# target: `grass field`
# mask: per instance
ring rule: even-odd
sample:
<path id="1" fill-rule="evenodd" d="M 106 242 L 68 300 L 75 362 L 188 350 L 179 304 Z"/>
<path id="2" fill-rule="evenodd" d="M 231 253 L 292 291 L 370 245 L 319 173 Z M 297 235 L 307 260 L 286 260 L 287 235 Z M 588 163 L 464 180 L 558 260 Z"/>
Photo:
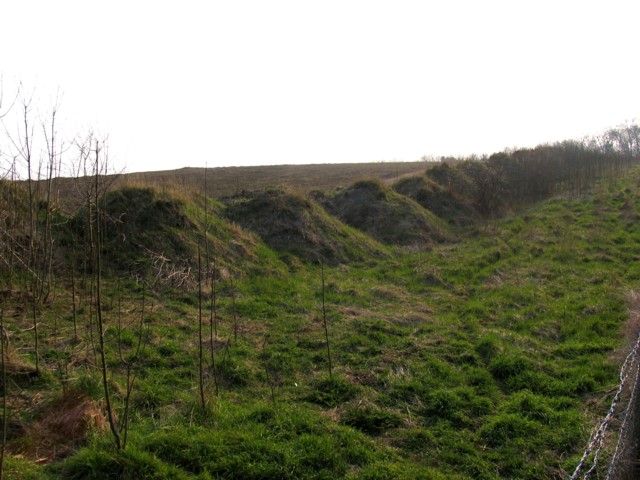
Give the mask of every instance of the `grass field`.
<path id="1" fill-rule="evenodd" d="M 207 410 L 202 412 L 197 403 L 197 297 L 194 289 L 147 294 L 144 322 L 145 338 L 133 403 L 129 445 L 125 451 L 114 451 L 105 428 L 94 428 L 85 445 L 64 459 L 52 452 L 51 439 L 27 434 L 10 441 L 9 478 L 99 479 L 103 478 L 206 479 L 354 478 L 369 479 L 562 479 L 574 468 L 595 421 L 607 408 L 628 331 L 626 295 L 640 280 L 640 169 L 619 180 L 603 180 L 583 196 L 552 198 L 512 215 L 466 230 L 458 242 L 433 245 L 427 252 L 389 246 L 387 254 L 324 269 L 332 371 L 330 377 L 321 312 L 321 268 L 311 263 L 283 261 L 271 248 L 261 245 L 254 261 L 269 267 L 220 285 L 220 326 L 214 341 L 220 392 L 217 396 L 207 367 Z M 48 373 L 33 381 L 22 381 L 10 407 L 25 425 L 46 417 L 60 391 L 59 372 L 60 356 L 74 357 L 68 387 L 100 403 L 101 387 L 90 349 L 68 344 L 61 350 L 59 337 L 71 328 L 68 282 L 60 283 L 45 315 L 42 352 Z M 142 290 L 132 279 L 105 278 L 106 339 L 115 400 L 120 405 L 124 370 L 116 351 L 115 313 L 121 308 L 126 326 L 122 342 L 127 352 L 135 347 L 135 323 L 140 313 Z M 30 333 L 27 314 L 14 305 L 10 313 L 19 326 L 11 343 L 28 363 Z M 309 181 L 302 189 L 324 186 L 308 169 Z M 89 305 L 79 304 L 78 316 L 85 319 Z M 119 309 L 116 290 L 125 292 Z M 324 179 L 335 187 L 339 179 Z"/>

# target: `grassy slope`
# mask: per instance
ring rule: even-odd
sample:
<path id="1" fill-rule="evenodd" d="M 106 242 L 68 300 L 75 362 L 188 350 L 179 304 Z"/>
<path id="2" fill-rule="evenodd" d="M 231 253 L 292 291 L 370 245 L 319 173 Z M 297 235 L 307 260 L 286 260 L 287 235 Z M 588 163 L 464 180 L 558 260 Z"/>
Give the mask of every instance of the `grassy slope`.
<path id="1" fill-rule="evenodd" d="M 426 175 L 406 177 L 400 180 L 392 186 L 395 191 L 412 199 L 423 207 L 439 217 L 453 225 L 462 226 L 467 226 L 472 224 L 479 215 L 468 202 L 457 198 L 452 194 L 443 186 L 438 184 Z"/>
<path id="2" fill-rule="evenodd" d="M 324 198 L 325 205 L 329 212 L 335 215 L 342 221 L 364 232 L 381 242 L 390 244 L 410 246 L 422 246 L 452 238 L 446 224 L 438 217 L 411 199 L 398 193 L 375 180 L 358 181 L 346 189 L 336 191 L 333 195 Z"/>
<path id="3" fill-rule="evenodd" d="M 263 272 L 284 267 L 273 251 L 267 249 L 260 239 L 250 232 L 224 219 L 225 206 L 217 200 L 204 198 L 199 194 L 181 195 L 175 191 L 168 192 L 157 189 L 136 187 L 116 189 L 107 193 L 104 204 L 103 245 L 103 267 L 106 272 L 126 272 L 130 275 L 151 269 L 154 258 L 165 257 L 169 266 L 196 269 L 198 243 L 204 256 L 208 251 L 215 252 L 218 271 L 233 272 L 249 272 L 258 269 Z M 82 208 L 68 221 L 62 217 L 60 221 L 60 244 L 68 250 L 72 245 L 79 254 L 87 241 L 86 209 Z M 202 240 L 207 230 L 206 243 Z"/>
<path id="4" fill-rule="evenodd" d="M 327 381 L 322 325 L 317 319 L 319 271 L 306 267 L 288 275 L 255 276 L 238 283 L 241 335 L 220 368 L 225 381 L 220 398 L 203 419 L 195 404 L 195 307 L 193 295 L 155 298 L 151 316 L 152 344 L 145 352 L 145 364 L 135 396 L 136 411 L 131 444 L 126 454 L 113 454 L 102 435 L 66 462 L 35 471 L 59 478 L 103 478 L 106 470 L 128 478 L 411 478 L 559 478 L 575 464 L 596 415 L 601 415 L 616 379 L 618 357 L 612 353 L 621 346 L 626 315 L 624 293 L 640 282 L 639 170 L 616 185 L 605 183 L 586 199 L 553 199 L 514 217 L 486 226 L 477 236 L 453 245 L 438 246 L 428 253 L 407 253 L 361 265 L 341 266 L 327 270 L 327 293 L 335 380 Z M 230 300 L 222 298 L 222 338 L 230 332 Z M 94 380 L 77 372 L 84 390 L 99 392 Z M 277 384 L 275 406 L 270 405 L 265 364 L 272 383 Z M 21 333 L 17 341 L 28 342 L 28 333 Z M 131 302 L 137 292 L 130 288 Z"/>
<path id="5" fill-rule="evenodd" d="M 292 192 L 279 189 L 272 189 L 250 195 L 227 199 L 225 214 L 232 222 L 236 222 L 249 231 L 255 232 L 270 247 L 281 253 L 288 253 L 308 262 L 316 262 L 320 260 L 330 264 L 361 260 L 383 255 L 385 251 L 384 247 L 371 238 L 341 222 L 327 213 L 323 208 L 314 201 Z"/>

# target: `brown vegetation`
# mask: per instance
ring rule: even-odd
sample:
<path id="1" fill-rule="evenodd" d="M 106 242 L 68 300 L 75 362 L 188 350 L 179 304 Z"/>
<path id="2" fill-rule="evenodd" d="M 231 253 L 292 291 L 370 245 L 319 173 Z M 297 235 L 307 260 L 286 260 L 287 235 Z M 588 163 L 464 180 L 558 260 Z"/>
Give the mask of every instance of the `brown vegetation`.
<path id="1" fill-rule="evenodd" d="M 99 404 L 82 393 L 70 391 L 46 406 L 38 413 L 34 422 L 24 427 L 24 434 L 9 444 L 8 448 L 11 453 L 29 458 L 39 463 L 47 463 L 66 456 L 73 452 L 78 446 L 83 444 L 92 430 L 105 430 L 108 426 L 106 419 Z"/>

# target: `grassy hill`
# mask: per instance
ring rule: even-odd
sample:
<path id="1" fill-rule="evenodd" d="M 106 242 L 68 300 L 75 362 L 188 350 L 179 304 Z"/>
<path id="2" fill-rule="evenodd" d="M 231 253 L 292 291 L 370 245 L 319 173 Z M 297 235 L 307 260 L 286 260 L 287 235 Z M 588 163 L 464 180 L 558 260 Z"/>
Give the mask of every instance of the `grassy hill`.
<path id="1" fill-rule="evenodd" d="M 423 208 L 409 198 L 399 194 L 377 181 L 358 181 L 346 189 L 341 189 L 330 196 L 323 196 L 321 200 L 329 211 L 346 223 L 365 232 L 374 238 L 384 243 L 398 245 L 419 247 L 429 245 L 435 242 L 442 242 L 452 237 L 444 222 L 430 211 Z"/>
<path id="2" fill-rule="evenodd" d="M 478 214 L 468 200 L 464 196 L 459 197 L 445 187 L 424 176 L 411 176 L 401 179 L 394 184 L 393 189 L 399 193 L 410 198 L 448 223 L 457 226 L 468 226 L 474 223 Z"/>
<path id="3" fill-rule="evenodd" d="M 198 287 L 152 290 L 130 276 L 105 274 L 103 287 L 106 357 L 116 415 L 123 417 L 126 397 L 127 360 L 135 359 L 128 446 L 120 452 L 113 447 L 106 421 L 95 338 L 93 286 L 79 284 L 73 301 L 70 275 L 58 275 L 51 294 L 39 311 L 42 372 L 34 375 L 30 313 L 19 288 L 20 274 L 1 292 L 4 318 L 11 328 L 7 368 L 10 416 L 7 466 L 10 478 L 99 479 L 103 478 L 206 479 L 356 478 L 363 479 L 563 479 L 577 462 L 596 419 L 606 411 L 628 332 L 626 294 L 640 283 L 640 171 L 636 168 L 622 178 L 605 179 L 573 196 L 559 195 L 525 207 L 502 219 L 474 219 L 475 231 L 458 235 L 456 243 L 429 242 L 430 250 L 397 248 L 398 241 L 375 235 L 379 225 L 348 227 L 312 200 L 280 190 L 242 196 L 224 203 L 210 201 L 209 240 L 230 273 L 217 275 L 216 322 L 209 325 L 210 284 L 204 286 L 205 336 L 198 340 Z M 160 191 L 126 190 L 113 194 L 108 202 L 123 202 L 129 210 L 126 237 L 148 246 L 177 234 L 184 251 L 169 242 L 163 251 L 182 252 L 192 269 L 197 261 L 197 238 L 202 238 L 204 202 L 196 196 L 177 199 Z M 395 208 L 365 201 L 384 221 L 397 220 L 397 205 L 407 206 L 444 229 L 451 212 L 468 205 L 450 205 L 438 212 L 432 200 L 421 202 L 420 189 L 451 200 L 463 197 L 431 176 L 432 183 L 375 187 Z M 340 252 L 342 261 L 324 268 L 324 292 L 332 370 L 330 374 L 322 315 L 322 280 L 319 265 L 304 260 L 318 251 Z M 198 351 L 204 348 L 206 410 L 198 405 Z M 143 254 L 110 240 L 107 229 L 105 249 L 126 249 L 125 261 Z M 297 240 L 276 236 L 278 222 L 287 222 Z M 134 356 L 139 331 L 143 340 L 138 356 Z M 300 262 L 281 262 L 293 253 Z M 383 248 L 371 235 L 391 244 Z M 209 351 L 214 352 L 215 368 L 210 364 Z M 74 320 L 79 334 L 73 340 Z"/>
<path id="4" fill-rule="evenodd" d="M 257 234 L 272 248 L 279 252 L 290 253 L 307 262 L 316 262 L 321 261 L 332 264 L 357 260 L 362 260 L 384 254 L 384 248 L 374 240 L 349 227 L 327 213 L 314 201 L 294 192 L 278 189 L 271 189 L 259 192 L 227 198 L 225 214 L 232 221 Z"/>

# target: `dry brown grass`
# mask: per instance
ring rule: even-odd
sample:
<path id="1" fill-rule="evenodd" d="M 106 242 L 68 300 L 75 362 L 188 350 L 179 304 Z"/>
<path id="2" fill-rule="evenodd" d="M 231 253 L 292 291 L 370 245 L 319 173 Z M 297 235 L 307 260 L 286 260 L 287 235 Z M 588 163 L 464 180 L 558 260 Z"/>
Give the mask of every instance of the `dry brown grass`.
<path id="1" fill-rule="evenodd" d="M 379 285 L 372 288 L 371 292 L 377 300 L 381 300 L 385 302 L 398 302 L 404 299 L 407 295 L 405 290 L 397 286 L 393 286 Z"/>
<path id="2" fill-rule="evenodd" d="M 5 366 L 8 378 L 13 380 L 26 379 L 36 377 L 37 373 L 34 365 L 24 360 L 12 347 L 8 347 L 6 351 L 5 362 Z"/>
<path id="3" fill-rule="evenodd" d="M 397 317 L 391 320 L 396 324 L 404 326 L 415 327 L 429 323 L 431 321 L 431 317 L 420 313 L 414 312 L 409 312 Z"/>
<path id="4" fill-rule="evenodd" d="M 93 430 L 105 430 L 107 426 L 106 420 L 99 405 L 84 394 L 76 391 L 71 391 L 45 406 L 39 413 L 36 420 L 25 427 L 23 436 L 8 445 L 11 453 L 25 457 L 39 463 L 47 463 L 67 456 L 86 441 L 88 434 Z"/>

